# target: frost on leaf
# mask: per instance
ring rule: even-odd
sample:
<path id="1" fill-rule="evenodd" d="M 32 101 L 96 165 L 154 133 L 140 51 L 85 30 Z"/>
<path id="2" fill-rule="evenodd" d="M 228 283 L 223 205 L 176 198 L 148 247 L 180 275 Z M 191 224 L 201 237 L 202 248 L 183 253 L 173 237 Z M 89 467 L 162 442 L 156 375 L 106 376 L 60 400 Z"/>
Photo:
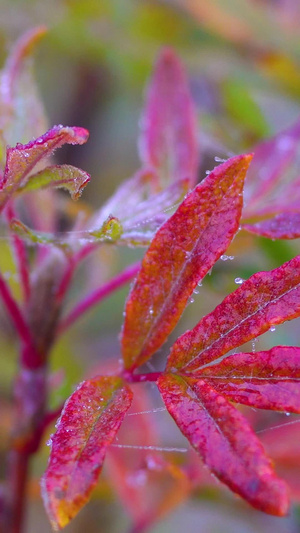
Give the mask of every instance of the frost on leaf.
<path id="1" fill-rule="evenodd" d="M 47 123 L 45 117 L 44 110 L 39 97 L 34 80 L 32 69 L 32 53 L 36 45 L 46 32 L 46 28 L 43 25 L 27 32 L 19 40 L 13 48 L 0 75 L 0 161 L 5 163 L 5 149 L 7 144 L 13 145 L 19 142 L 27 143 L 29 139 L 40 136 L 47 128 Z"/>
<path id="2" fill-rule="evenodd" d="M 118 377 L 108 377 L 96 377 L 82 383 L 67 401 L 57 426 L 57 430 L 52 439 L 51 452 L 47 469 L 42 479 L 42 492 L 45 506 L 53 528 L 57 530 L 67 525 L 89 499 L 91 493 L 97 482 L 103 463 L 107 448 L 112 442 L 132 401 L 132 392 Z"/>
<path id="3" fill-rule="evenodd" d="M 147 94 L 146 103 L 141 122 L 142 128 L 140 139 L 140 153 L 143 164 L 154 168 L 158 172 L 162 184 L 168 184 L 183 178 L 188 178 L 190 186 L 194 186 L 197 180 L 198 156 L 198 148 L 196 122 L 196 117 L 184 69 L 175 53 L 170 49 L 164 49 L 159 56 L 154 72 L 150 81 Z"/>
<path id="4" fill-rule="evenodd" d="M 122 227 L 118 240 L 118 244 L 128 244 L 132 246 L 148 246 L 157 230 L 170 216 L 174 210 L 174 205 L 181 201 L 188 188 L 188 179 L 183 179 L 178 181 L 161 190 L 158 183 L 158 177 L 155 171 L 151 170 L 143 169 L 136 173 L 133 177 L 125 181 L 108 201 L 93 217 L 88 223 L 86 233 L 83 237 L 91 241 L 97 242 L 97 235 L 100 230 L 100 238 L 102 238 L 102 229 L 105 221 L 112 217 L 117 217 Z"/>
<path id="5" fill-rule="evenodd" d="M 250 224 L 243 224 L 243 228 L 249 232 L 255 234 L 265 237 L 273 239 L 283 239 L 288 240 L 298 238 L 300 238 L 300 209 L 299 212 L 287 213 L 282 213 L 275 216 L 271 218 L 256 223 Z"/>
<path id="6" fill-rule="evenodd" d="M 38 173 L 31 175 L 25 185 L 19 189 L 19 193 L 27 192 L 31 192 L 38 189 L 49 188 L 49 187 L 62 188 L 69 192 L 73 200 L 76 200 L 80 197 L 84 187 L 86 186 L 90 179 L 90 176 L 84 171 L 76 167 L 69 165 L 55 165 L 46 168 Z"/>
<path id="7" fill-rule="evenodd" d="M 83 128 L 73 127 L 54 126 L 43 135 L 25 145 L 19 143 L 14 147 L 7 149 L 6 163 L 4 173 L 0 183 L 0 210 L 2 210 L 6 203 L 14 193 L 16 193 L 20 187 L 25 187 L 33 170 L 36 165 L 50 156 L 54 150 L 66 144 L 84 144 L 88 138 L 88 131 Z M 50 179 L 51 173 L 55 183 L 59 172 L 63 178 L 67 173 L 71 179 L 72 167 L 68 169 L 57 167 L 55 171 L 51 166 L 50 168 L 44 169 L 44 173 L 50 171 L 47 178 L 45 174 L 44 182 Z M 79 170 L 75 177 L 78 181 L 79 188 L 77 192 L 79 192 L 83 185 L 87 183 L 89 176 L 86 174 L 82 175 Z M 76 183 L 72 186 L 75 193 L 76 189 Z M 30 181 L 35 179 L 32 177 Z"/>
<path id="8" fill-rule="evenodd" d="M 171 218 L 158 230 L 144 258 L 141 269 L 127 301 L 125 311 L 125 319 L 122 335 L 122 349 L 126 368 L 135 367 L 145 362 L 164 342 L 177 323 L 196 285 L 207 273 L 217 260 L 227 249 L 238 228 L 242 207 L 242 190 L 247 169 L 251 160 L 251 155 L 241 155 L 233 158 L 219 166 L 188 195 Z"/>
<path id="9" fill-rule="evenodd" d="M 265 454 L 261 444 L 244 417 L 229 401 L 218 393 L 212 386 L 202 379 L 194 380 L 168 374 L 161 376 L 158 381 L 158 386 L 167 409 L 176 422 L 182 432 L 214 475 L 233 491 L 241 496 L 258 509 L 267 513 L 281 516 L 287 513 L 289 505 L 288 489 L 284 482 L 277 477 L 268 458 Z"/>
<path id="10" fill-rule="evenodd" d="M 171 350 L 168 360 L 167 367 L 168 371 L 197 372 L 204 365 L 227 353 L 231 350 L 268 331 L 272 325 L 276 325 L 300 316 L 300 255 L 290 261 L 271 271 L 255 273 L 237 289 L 229 295 L 209 314 L 202 319 L 195 327 L 178 338 Z"/>
<path id="11" fill-rule="evenodd" d="M 212 385 L 220 393 L 232 401 L 258 408 L 278 411 L 300 413 L 300 348 L 287 346 L 276 346 L 269 350 L 252 353 L 238 353 L 228 356 L 219 363 L 205 367 L 201 372 L 201 378 Z"/>
<path id="12" fill-rule="evenodd" d="M 245 205 L 242 218 L 243 222 L 242 226 L 246 231 L 272 239 L 289 239 L 300 238 L 300 190 L 299 167 L 300 141 L 300 120 L 298 119 L 293 125 L 269 139 L 259 144 L 254 151 L 254 155 L 245 184 Z"/>

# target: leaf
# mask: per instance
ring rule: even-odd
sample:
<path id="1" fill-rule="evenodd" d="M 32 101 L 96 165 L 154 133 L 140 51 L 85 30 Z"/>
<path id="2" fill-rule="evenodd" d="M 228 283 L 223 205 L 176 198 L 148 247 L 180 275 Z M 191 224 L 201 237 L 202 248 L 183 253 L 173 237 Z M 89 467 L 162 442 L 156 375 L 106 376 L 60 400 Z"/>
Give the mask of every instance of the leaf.
<path id="1" fill-rule="evenodd" d="M 50 166 L 33 175 L 30 176 L 26 184 L 18 190 L 19 193 L 35 191 L 34 190 L 52 187 L 63 188 L 69 191 L 73 200 L 77 200 L 81 195 L 84 188 L 90 180 L 90 175 L 80 169 L 70 165 L 57 165 L 53 166 Z"/>
<path id="2" fill-rule="evenodd" d="M 86 142 L 88 138 L 88 131 L 83 128 L 73 127 L 64 127 L 60 125 L 54 127 L 41 136 L 25 145 L 19 143 L 13 148 L 8 148 L 5 169 L 3 177 L 0 183 L 0 212 L 8 200 L 20 187 L 24 187 L 29 175 L 37 164 L 45 158 L 50 156 L 54 150 L 66 144 L 82 144 Z"/>
<path id="3" fill-rule="evenodd" d="M 282 516 L 287 514 L 289 503 L 287 488 L 284 482 L 277 477 L 259 441 L 241 413 L 207 383 L 202 380 L 185 381 L 182 377 L 168 374 L 160 376 L 157 384 L 164 400 L 166 407 L 178 426 L 205 463 L 216 476 L 232 490 L 244 498 L 255 507 L 267 513 Z"/>
<path id="4" fill-rule="evenodd" d="M 298 177 L 297 151 L 299 151 L 300 135 L 300 119 L 292 125 L 292 126 L 273 137 L 259 144 L 255 150 L 253 160 L 250 166 L 245 183 L 245 190 L 244 194 L 245 202 L 245 206 L 243 214 L 244 219 L 268 212 L 272 214 L 278 201 L 278 193 L 282 184 L 281 194 L 279 196 L 287 209 L 292 198 L 285 199 L 287 189 L 290 184 L 293 191 L 293 184 Z"/>
<path id="5" fill-rule="evenodd" d="M 47 469 L 42 479 L 42 492 L 45 506 L 53 528 L 58 531 L 69 523 L 89 499 L 91 493 L 97 482 L 103 463 L 107 448 L 112 442 L 132 401 L 132 391 L 117 377 L 105 377 L 99 376 L 82 383 L 67 401 L 57 426 L 57 430 L 52 439 L 52 445 L 50 457 Z"/>
<path id="6" fill-rule="evenodd" d="M 283 213 L 276 216 L 270 219 L 265 220 L 252 224 L 243 224 L 242 227 L 247 231 L 254 234 L 273 239 L 291 239 L 300 238 L 300 212 L 296 212 L 292 213 Z"/>
<path id="7" fill-rule="evenodd" d="M 274 461 L 276 465 L 276 469 L 279 473 L 281 477 L 287 481 L 291 494 L 292 499 L 298 503 L 300 502 L 300 467 L 299 463 L 300 449 L 300 430 L 299 419 L 297 418 L 285 423 L 279 424 L 270 428 L 265 428 L 261 434 L 260 438 L 267 453 Z"/>
<path id="8" fill-rule="evenodd" d="M 148 89 L 145 108 L 141 119 L 140 156 L 143 164 L 155 168 L 159 174 L 162 182 L 167 184 L 183 178 L 189 178 L 190 186 L 194 186 L 197 180 L 198 157 L 198 148 L 196 124 L 196 117 L 184 69 L 174 52 L 167 47 L 160 54 L 151 80 Z"/>
<path id="9" fill-rule="evenodd" d="M 76 247 L 77 248 L 78 243 L 77 239 L 74 246 L 73 234 L 65 233 L 56 234 L 52 233 L 47 233 L 33 230 L 19 220 L 17 219 L 12 219 L 9 224 L 10 230 L 22 238 L 34 244 L 51 245 L 57 246 L 67 252 L 69 252 Z M 119 240 L 122 235 L 122 226 L 119 220 L 114 217 L 109 217 L 103 224 L 99 230 L 91 231 L 80 231 L 80 244 L 93 243 L 98 243 L 102 242 L 115 244 Z"/>
<path id="10" fill-rule="evenodd" d="M 226 297 L 221 304 L 199 322 L 194 329 L 185 333 L 175 342 L 168 357 L 167 370 L 174 371 L 195 372 L 201 367 L 240 345 L 264 333 L 272 326 L 300 316 L 300 255 L 274 270 L 254 274 L 235 291 Z"/>
<path id="11" fill-rule="evenodd" d="M 29 242 L 34 244 L 49 245 L 54 245 L 59 247 L 68 251 L 69 249 L 67 241 L 59 240 L 54 234 L 50 234 L 36 231 L 31 229 L 26 225 L 17 219 L 12 219 L 10 222 L 9 227 L 11 231 L 23 239 Z"/>
<path id="12" fill-rule="evenodd" d="M 119 240 L 119 244 L 127 244 L 135 246 L 145 246 L 149 245 L 156 231 L 171 215 L 175 205 L 182 200 L 184 195 L 188 189 L 188 180 L 184 179 L 170 185 L 161 191 L 158 186 L 158 176 L 154 171 L 147 169 L 140 169 L 133 177 L 126 181 L 118 188 L 116 192 L 108 201 L 94 216 L 89 222 L 89 228 L 87 234 L 90 238 L 97 233 L 107 219 L 115 214 L 117 215 L 123 230 Z"/>
<path id="13" fill-rule="evenodd" d="M 161 346 L 175 326 L 197 284 L 207 273 L 221 255 L 225 252 L 238 228 L 242 204 L 242 192 L 245 175 L 252 155 L 241 155 L 233 158 L 213 170 L 185 199 L 174 214 L 157 232 L 143 260 L 142 267 L 126 304 L 124 325 L 122 333 L 122 349 L 126 369 L 141 365 Z"/>
<path id="14" fill-rule="evenodd" d="M 40 26 L 24 34 L 17 42 L 13 48 L 0 75 L 0 134 L 2 138 L 2 152 L 0 159 L 3 159 L 5 154 L 5 148 L 7 144 L 14 145 L 17 141 L 26 142 L 33 137 L 38 137 L 47 127 L 44 110 L 39 97 L 33 77 L 31 61 L 32 52 L 39 41 L 45 34 L 47 30 L 45 26 Z"/>
<path id="15" fill-rule="evenodd" d="M 219 363 L 204 368 L 201 372 L 201 377 L 219 393 L 225 396 L 232 401 L 262 409 L 269 409 L 273 410 L 300 413 L 300 347 L 278 346 L 266 351 L 262 351 L 254 353 L 239 353 L 228 356 Z"/>

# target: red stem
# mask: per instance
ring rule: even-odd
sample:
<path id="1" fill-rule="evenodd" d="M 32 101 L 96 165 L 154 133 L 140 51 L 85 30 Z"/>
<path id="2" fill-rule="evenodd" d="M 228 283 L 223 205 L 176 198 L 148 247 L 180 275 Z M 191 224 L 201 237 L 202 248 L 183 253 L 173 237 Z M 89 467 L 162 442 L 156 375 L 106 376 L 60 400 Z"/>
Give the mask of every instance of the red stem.
<path id="1" fill-rule="evenodd" d="M 86 257 L 96 248 L 96 244 L 88 244 L 81 249 L 77 254 L 70 258 L 68 267 L 62 279 L 57 291 L 56 296 L 57 302 L 60 303 L 62 302 L 68 289 L 72 279 L 75 270 L 78 264 Z"/>
<path id="2" fill-rule="evenodd" d="M 125 370 L 122 374 L 123 379 L 129 383 L 152 382 L 155 381 L 162 375 L 162 372 L 154 372 L 142 374 L 134 374 L 130 371 L 129 370 Z"/>
<path id="3" fill-rule="evenodd" d="M 61 322 L 59 328 L 59 333 L 66 331 L 72 324 L 86 312 L 101 301 L 108 296 L 114 291 L 122 286 L 133 278 L 138 272 L 140 268 L 140 261 L 128 267 L 115 277 L 101 287 L 93 291 L 78 303 L 69 314 Z"/>
<path id="4" fill-rule="evenodd" d="M 32 339 L 30 331 L 24 319 L 21 311 L 17 303 L 12 295 L 9 287 L 6 283 L 1 274 L 0 275 L 0 295 L 5 306 L 14 325 L 21 340 L 27 345 L 32 345 Z"/>
<path id="5" fill-rule="evenodd" d="M 16 235 L 12 235 L 11 238 L 15 254 L 16 262 L 23 291 L 24 299 L 27 302 L 30 296 L 30 283 L 28 263 L 27 253 L 25 243 Z M 12 204 L 10 204 L 6 210 L 6 216 L 9 223 L 16 217 Z"/>

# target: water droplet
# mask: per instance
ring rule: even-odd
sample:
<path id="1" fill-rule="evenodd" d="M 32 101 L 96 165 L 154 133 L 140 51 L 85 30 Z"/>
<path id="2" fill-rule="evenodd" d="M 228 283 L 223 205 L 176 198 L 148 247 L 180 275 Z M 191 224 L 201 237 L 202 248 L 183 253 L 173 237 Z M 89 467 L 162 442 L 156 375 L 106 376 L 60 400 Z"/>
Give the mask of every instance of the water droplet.
<path id="1" fill-rule="evenodd" d="M 290 412 L 286 412 L 285 414 L 286 416 L 290 416 L 292 414 Z"/>
<path id="2" fill-rule="evenodd" d="M 199 294 L 200 291 L 198 289 L 194 289 L 193 293 L 195 294 Z"/>
<path id="3" fill-rule="evenodd" d="M 221 254 L 220 258 L 222 261 L 233 260 L 234 258 L 234 256 L 222 255 Z"/>
<path id="4" fill-rule="evenodd" d="M 213 158 L 215 159 L 214 160 L 217 162 L 223 163 L 226 162 L 226 159 L 221 158 L 217 156 Z"/>
<path id="5" fill-rule="evenodd" d="M 256 338 L 254 339 L 253 339 L 251 343 L 252 347 L 252 353 L 255 353 L 256 348 L 256 344 L 258 341 L 258 339 Z"/>
<path id="6" fill-rule="evenodd" d="M 276 327 L 272 325 L 270 328 L 270 331 L 273 332 L 276 330 Z"/>
<path id="7" fill-rule="evenodd" d="M 234 280 L 236 284 L 242 284 L 245 280 L 243 278 L 237 277 L 238 278 L 234 278 L 236 279 Z"/>
<path id="8" fill-rule="evenodd" d="M 197 283 L 198 287 L 202 287 L 202 280 L 201 280 Z"/>
<path id="9" fill-rule="evenodd" d="M 189 303 L 194 303 L 194 298 L 190 297 L 189 299 Z"/>
<path id="10" fill-rule="evenodd" d="M 46 443 L 47 446 L 52 446 L 52 442 L 53 434 L 51 434 L 47 442 Z"/>
<path id="11" fill-rule="evenodd" d="M 206 170 L 205 173 L 207 175 L 211 173 L 211 170 Z"/>
<path id="12" fill-rule="evenodd" d="M 149 309 L 149 314 L 152 315 L 153 315 L 154 312 L 152 308 Z"/>

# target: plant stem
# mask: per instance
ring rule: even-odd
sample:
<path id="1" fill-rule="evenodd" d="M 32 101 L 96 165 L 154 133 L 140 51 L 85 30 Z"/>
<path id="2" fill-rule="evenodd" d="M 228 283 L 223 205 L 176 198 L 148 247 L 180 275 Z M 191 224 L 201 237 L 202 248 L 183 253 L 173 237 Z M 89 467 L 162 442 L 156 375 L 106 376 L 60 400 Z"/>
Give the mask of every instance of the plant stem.
<path id="1" fill-rule="evenodd" d="M 26 498 L 26 488 L 31 456 L 36 453 L 46 426 L 44 424 L 47 399 L 47 380 L 46 376 L 47 370 L 46 366 L 38 368 L 27 368 L 22 362 L 22 356 L 21 359 L 20 370 L 14 386 L 14 396 L 15 418 L 12 429 L 11 436 L 11 449 L 8 455 L 7 467 L 6 496 L 4 515 L 5 527 L 4 531 L 8 533 L 21 533 L 24 522 L 24 514 Z"/>
<path id="2" fill-rule="evenodd" d="M 153 372 L 141 374 L 133 374 L 132 372 L 125 370 L 122 374 L 123 379 L 129 383 L 151 382 L 156 381 L 161 376 L 162 372 Z"/>
<path id="3" fill-rule="evenodd" d="M 125 269 L 119 274 L 101 287 L 93 291 L 78 303 L 69 314 L 61 322 L 59 328 L 59 333 L 63 333 L 79 318 L 85 313 L 100 302 L 114 291 L 122 286 L 133 278 L 138 272 L 140 268 L 140 261 L 131 265 Z"/>
<path id="4" fill-rule="evenodd" d="M 27 255 L 26 246 L 24 242 L 21 238 L 14 234 L 11 238 L 12 243 L 20 280 L 23 291 L 23 295 L 26 303 L 29 299 L 30 295 L 30 280 L 29 275 L 28 260 Z M 11 203 L 10 203 L 5 212 L 8 222 L 9 223 L 16 217 L 15 212 Z"/>
<path id="5" fill-rule="evenodd" d="M 74 272 L 79 263 L 91 253 L 95 249 L 97 245 L 93 244 L 88 244 L 81 249 L 77 254 L 70 258 L 69 264 L 61 281 L 56 294 L 56 299 L 59 305 L 61 304 L 65 296 L 73 277 Z"/>
<path id="6" fill-rule="evenodd" d="M 32 340 L 30 331 L 24 319 L 20 309 L 17 303 L 13 297 L 11 293 L 10 289 L 0 273 L 0 296 L 5 306 L 21 340 L 28 345 L 32 345 Z"/>
<path id="7" fill-rule="evenodd" d="M 12 450 L 9 455 L 8 461 L 9 463 L 9 491 L 10 497 L 8 515 L 6 519 L 8 526 L 6 529 L 7 533 L 21 533 L 22 531 L 24 519 L 24 513 L 26 506 L 26 488 L 29 466 L 29 459 L 30 455 L 26 452 L 22 452 L 21 450 Z"/>

